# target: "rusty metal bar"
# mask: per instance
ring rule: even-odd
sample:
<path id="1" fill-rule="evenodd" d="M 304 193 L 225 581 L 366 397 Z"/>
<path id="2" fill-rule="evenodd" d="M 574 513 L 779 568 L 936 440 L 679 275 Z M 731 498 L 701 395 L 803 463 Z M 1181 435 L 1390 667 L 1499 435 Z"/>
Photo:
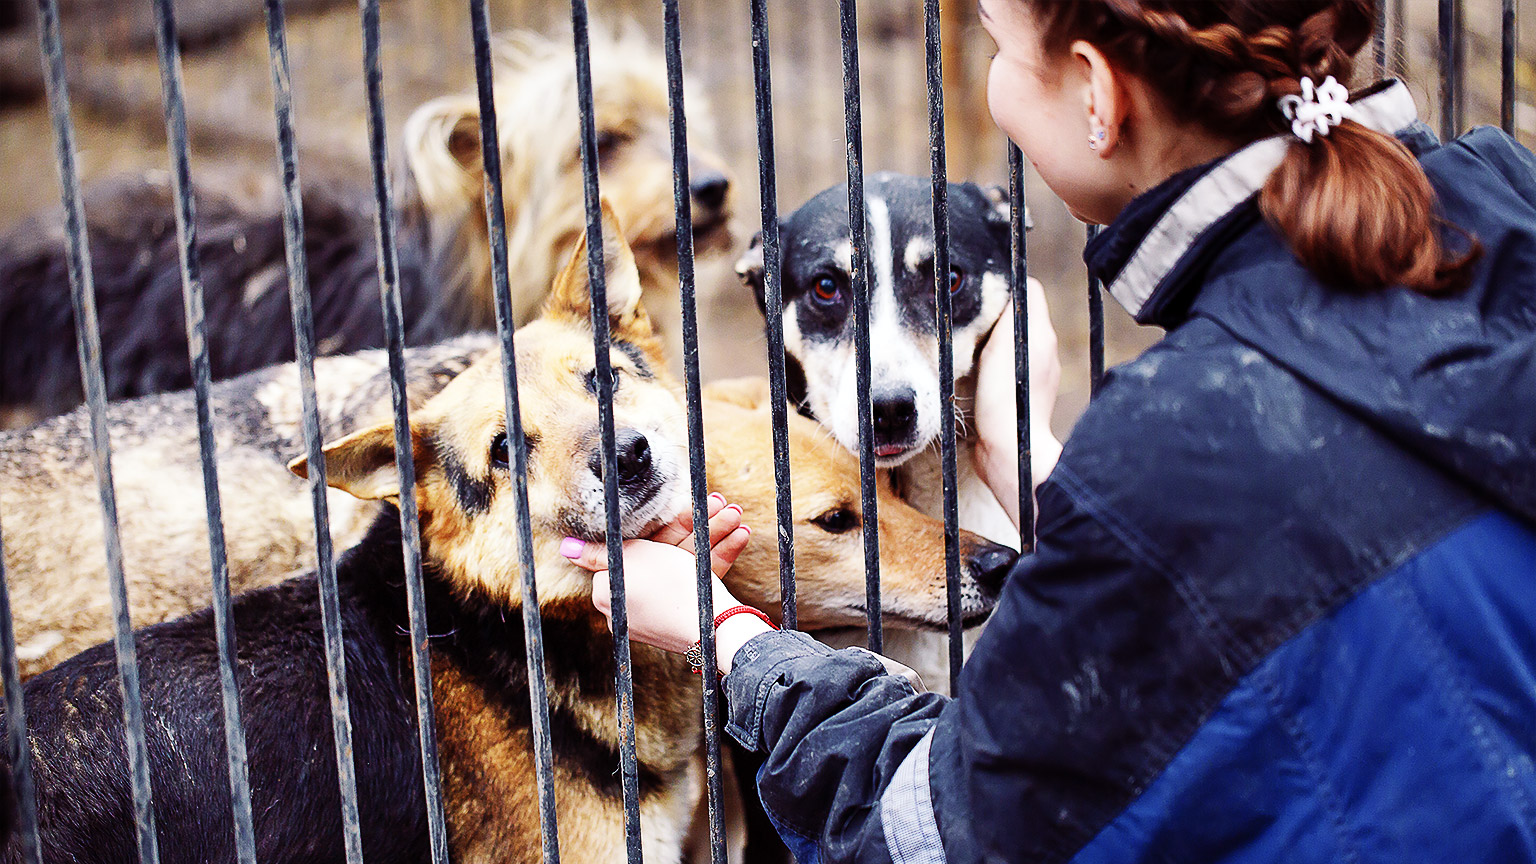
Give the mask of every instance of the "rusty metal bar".
<path id="1" fill-rule="evenodd" d="M 218 652 L 235 851 L 240 864 L 255 864 L 256 856 L 246 745 L 235 665 L 236 645 L 232 621 L 227 559 L 209 395 L 211 377 L 191 175 L 185 104 L 176 26 L 170 0 L 154 0 L 157 51 L 161 74 L 179 252 L 183 296 L 198 429 L 199 450 L 205 495 L 211 566 L 212 603 Z"/>

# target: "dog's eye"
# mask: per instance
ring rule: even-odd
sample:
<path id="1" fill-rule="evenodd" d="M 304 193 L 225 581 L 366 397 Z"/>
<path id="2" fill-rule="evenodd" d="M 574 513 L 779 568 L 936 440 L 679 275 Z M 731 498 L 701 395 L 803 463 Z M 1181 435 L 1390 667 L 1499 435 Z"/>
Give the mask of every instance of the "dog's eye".
<path id="1" fill-rule="evenodd" d="M 830 274 L 825 274 L 816 278 L 812 288 L 813 297 L 820 303 L 827 305 L 836 304 L 841 298 L 841 282 Z"/>
<path id="2" fill-rule="evenodd" d="M 630 137 L 626 132 L 616 129 L 606 129 L 598 132 L 596 139 L 597 151 L 600 159 L 606 157 L 615 149 L 628 141 Z"/>
<path id="3" fill-rule="evenodd" d="M 951 267 L 950 272 L 950 284 L 949 288 L 951 294 L 958 293 L 964 284 L 965 278 L 964 271 L 957 267 Z"/>
<path id="4" fill-rule="evenodd" d="M 507 435 L 503 432 L 497 434 L 493 439 L 490 446 L 490 464 L 496 468 L 507 468 L 509 464 L 509 449 Z"/>
<path id="5" fill-rule="evenodd" d="M 508 439 L 505 431 L 496 435 L 491 442 L 489 457 L 492 468 L 508 469 L 510 465 L 510 455 Z M 524 452 L 530 454 L 534 451 L 538 439 L 533 433 L 524 433 Z"/>
<path id="6" fill-rule="evenodd" d="M 598 381 L 596 367 L 587 373 L 585 383 L 587 390 L 595 396 L 598 392 Z M 612 385 L 612 389 L 615 394 L 618 391 L 621 378 L 621 371 L 618 367 L 610 366 Z"/>
<path id="7" fill-rule="evenodd" d="M 840 507 L 825 512 L 811 519 L 811 522 L 829 533 L 837 534 L 844 533 L 859 527 L 859 516 L 848 508 Z"/>

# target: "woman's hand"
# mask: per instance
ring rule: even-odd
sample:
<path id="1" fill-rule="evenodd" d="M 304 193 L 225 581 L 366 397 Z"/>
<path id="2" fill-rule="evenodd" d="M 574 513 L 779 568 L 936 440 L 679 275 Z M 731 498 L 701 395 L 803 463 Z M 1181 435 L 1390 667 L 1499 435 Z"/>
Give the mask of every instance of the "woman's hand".
<path id="1" fill-rule="evenodd" d="M 1010 303 L 987 340 L 978 359 L 977 388 L 974 413 L 977 433 L 975 448 L 977 473 L 1008 513 L 1017 528 L 1021 519 L 1019 514 L 1017 413 L 1016 408 L 1014 311 Z M 1030 424 L 1033 485 L 1037 487 L 1050 474 L 1062 448 L 1049 427 L 1060 383 L 1061 368 L 1056 339 L 1042 285 L 1032 277 L 1027 280 L 1029 325 Z"/>
<path id="2" fill-rule="evenodd" d="M 627 606 L 631 639 L 681 654 L 700 639 L 696 567 L 693 549 L 692 516 L 690 509 L 652 535 L 650 539 L 626 541 L 623 546 Z M 709 502 L 713 609 L 719 611 L 740 604 L 719 580 L 745 548 L 750 534 L 739 507 L 727 504 L 722 496 L 712 495 Z M 611 622 L 611 594 L 606 545 L 567 538 L 560 550 L 577 565 L 594 572 L 593 603 Z M 729 668 L 729 658 L 745 638 L 726 652 L 727 631 L 747 630 L 737 624 L 744 616 L 737 616 L 720 628 L 722 672 Z M 767 626 L 753 618 L 759 629 Z"/>

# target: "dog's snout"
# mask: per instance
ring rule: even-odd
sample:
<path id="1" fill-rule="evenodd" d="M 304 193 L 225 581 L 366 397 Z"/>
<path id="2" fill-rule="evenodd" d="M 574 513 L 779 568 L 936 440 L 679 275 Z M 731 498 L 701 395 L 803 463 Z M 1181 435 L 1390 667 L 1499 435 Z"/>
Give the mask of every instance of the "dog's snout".
<path id="1" fill-rule="evenodd" d="M 1000 592 L 1008 574 L 1019 557 L 1019 553 L 1011 548 L 987 542 L 980 542 L 968 552 L 967 561 L 978 584 L 987 595 L 995 596 Z"/>
<path id="2" fill-rule="evenodd" d="M 652 470 L 652 454 L 650 443 L 644 434 L 634 429 L 621 429 L 616 431 L 615 440 L 619 483 L 624 486 L 632 486 L 642 482 L 650 477 Z M 589 468 L 594 475 L 601 479 L 603 475 L 603 454 L 600 447 L 590 454 L 588 462 Z"/>
<path id="3" fill-rule="evenodd" d="M 695 201 L 701 206 L 710 210 L 716 210 L 724 206 L 730 186 L 730 180 L 726 175 L 718 171 L 707 171 L 692 179 L 690 190 Z"/>
<path id="4" fill-rule="evenodd" d="M 873 425 L 877 444 L 907 444 L 915 432 L 917 417 L 917 407 L 915 393 L 909 389 L 882 392 L 873 398 Z"/>

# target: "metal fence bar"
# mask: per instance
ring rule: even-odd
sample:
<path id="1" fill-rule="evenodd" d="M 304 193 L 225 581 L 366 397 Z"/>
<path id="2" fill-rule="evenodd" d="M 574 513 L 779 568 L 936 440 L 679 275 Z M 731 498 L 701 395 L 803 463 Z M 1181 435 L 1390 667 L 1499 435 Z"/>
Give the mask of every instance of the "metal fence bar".
<path id="1" fill-rule="evenodd" d="M 379 287 L 391 385 L 396 464 L 399 477 L 399 509 L 412 657 L 418 735 L 430 851 L 434 864 L 448 864 L 448 847 L 436 737 L 429 638 L 424 598 L 418 504 L 414 490 L 416 478 L 404 358 L 405 338 L 399 275 L 394 206 L 388 170 L 387 134 L 382 97 L 382 78 L 378 55 L 378 0 L 365 0 L 362 6 L 364 26 L 366 86 L 370 153 L 375 204 L 375 237 L 378 248 Z"/>
<path id="2" fill-rule="evenodd" d="M 1090 273 L 1088 295 L 1089 339 L 1090 383 L 1090 395 L 1096 395 L 1102 385 L 1105 369 L 1104 312 L 1102 287 L 1098 278 Z M 1091 243 L 1101 230 L 1099 225 L 1088 225 L 1087 230 L 1087 240 Z"/>
<path id="3" fill-rule="evenodd" d="M 22 861 L 26 864 L 41 864 L 41 855 L 35 789 L 31 760 L 31 752 L 26 733 L 26 715 L 18 663 L 13 620 L 7 577 L 5 572 L 3 538 L 0 538 L 0 657 L 6 705 L 7 735 L 5 746 L 5 756 L 11 772 L 10 780 L 17 803 L 16 836 Z"/>
<path id="4" fill-rule="evenodd" d="M 61 34 L 56 0 L 38 0 L 40 39 L 66 222 L 67 266 L 71 287 L 79 361 L 91 419 L 92 455 L 102 511 L 106 559 L 114 618 L 114 642 L 122 694 L 127 756 L 140 864 L 156 864 L 158 857 L 144 721 L 137 662 L 124 573 L 106 413 L 106 397 L 99 326 L 97 317 L 84 211 L 76 159 L 76 146 L 70 114 Z"/>
<path id="5" fill-rule="evenodd" d="M 543 862 L 557 864 L 559 855 L 541 613 L 538 601 L 527 483 L 528 462 L 527 445 L 522 425 L 517 378 L 514 328 L 510 297 L 498 126 L 495 110 L 488 14 L 483 0 L 474 0 L 471 5 L 477 86 L 480 101 L 482 153 L 487 184 L 484 195 L 490 236 L 493 288 L 497 325 L 501 343 L 507 441 L 512 455 L 512 475 L 517 513 L 522 606 L 535 756 L 535 770 L 539 803 Z"/>
<path id="6" fill-rule="evenodd" d="M 787 421 L 788 413 L 782 299 L 780 229 L 777 206 L 775 148 L 773 127 L 769 38 L 765 0 L 751 0 L 752 49 L 754 76 L 754 93 L 759 163 L 767 350 L 769 371 L 776 498 L 777 539 L 779 551 L 782 624 L 786 630 L 797 626 L 792 498 Z"/>
<path id="7" fill-rule="evenodd" d="M 1026 209 L 1023 157 L 1018 147 L 1010 141 L 1008 146 L 1011 256 L 1010 288 L 1014 301 L 1016 407 L 1016 424 L 1019 452 L 1019 526 L 1023 553 L 1032 551 L 1035 544 L 1035 505 L 1033 491 L 1032 433 L 1031 429 L 1029 344 L 1028 265 L 1026 238 Z"/>
<path id="8" fill-rule="evenodd" d="M 212 597 L 224 719 L 225 739 L 230 788 L 235 852 L 240 864 L 256 864 L 255 844 L 246 747 L 238 685 L 235 671 L 236 643 L 231 616 L 227 558 L 209 396 L 211 376 L 190 169 L 185 104 L 176 26 L 170 0 L 154 0 L 157 51 L 161 74 L 168 145 L 172 165 L 171 178 L 175 210 L 189 358 L 192 372 L 209 539 Z"/>
<path id="9" fill-rule="evenodd" d="M 1513 135 L 1515 131 L 1515 108 L 1517 91 L 1516 74 L 1516 66 L 1518 35 L 1518 0 L 1503 0 L 1502 7 L 1501 37 L 1501 127 L 1507 133 Z"/>
<path id="10" fill-rule="evenodd" d="M 274 89 L 274 110 L 277 128 L 279 166 L 283 181 L 283 220 L 292 322 L 301 390 L 302 424 L 305 439 L 311 499 L 315 527 L 319 598 L 324 636 L 333 736 L 338 773 L 344 847 L 348 864 L 361 864 L 362 852 L 344 651 L 332 539 L 329 530 L 326 471 L 314 376 L 314 328 L 304 243 L 304 234 L 282 0 L 267 0 L 265 6 Z"/>
<path id="11" fill-rule="evenodd" d="M 668 80 L 670 129 L 674 182 L 674 203 L 678 258 L 691 493 L 701 651 L 704 665 L 702 671 L 702 717 L 705 740 L 706 796 L 711 864 L 726 864 L 718 700 L 719 677 L 717 667 L 708 518 L 708 500 L 700 370 L 691 199 L 678 0 L 663 0 L 664 38 Z"/>
<path id="12" fill-rule="evenodd" d="M 925 61 L 929 108 L 929 142 L 934 230 L 933 270 L 939 352 L 940 438 L 945 548 L 945 561 L 950 693 L 959 693 L 959 676 L 964 657 L 962 640 L 963 622 L 960 591 L 958 504 L 956 476 L 956 421 L 954 392 L 953 321 L 949 251 L 949 232 L 942 65 L 942 41 L 939 0 L 925 0 Z"/>
<path id="13" fill-rule="evenodd" d="M 1448 142 L 1454 138 L 1462 127 L 1463 31 L 1462 9 L 1460 0 L 1438 0 L 1438 31 L 1441 59 L 1440 104 L 1440 137 Z"/>
<path id="14" fill-rule="evenodd" d="M 572 0 L 572 18 L 575 47 L 585 205 L 587 218 L 588 264 L 602 453 L 607 547 L 612 603 L 611 619 L 614 642 L 617 711 L 620 725 L 620 764 L 627 860 L 633 864 L 641 864 L 642 854 L 638 804 L 639 794 L 631 656 L 628 628 L 617 479 L 618 469 L 613 408 L 613 388 L 604 264 L 604 253 L 591 73 L 588 13 L 585 0 Z"/>
<path id="15" fill-rule="evenodd" d="M 1402 77 L 1406 71 L 1406 39 L 1405 32 L 1406 12 L 1405 5 L 1407 0 L 1391 0 L 1386 15 L 1390 19 L 1391 39 L 1393 46 L 1390 64 L 1391 73 L 1395 76 Z"/>
<path id="16" fill-rule="evenodd" d="M 1375 77 L 1379 79 L 1385 76 L 1388 60 L 1387 15 L 1379 13 L 1376 18 L 1372 41 Z"/>
<path id="17" fill-rule="evenodd" d="M 873 447 L 871 388 L 871 355 L 869 338 L 870 272 L 862 161 L 862 139 L 857 27 L 857 0 L 840 0 L 841 42 L 842 46 L 850 233 L 851 237 L 850 277 L 855 317 L 855 328 L 859 450 L 866 590 L 867 643 L 870 650 L 879 653 L 883 648 L 879 563 L 878 518 Z"/>
<path id="18" fill-rule="evenodd" d="M 522 424 L 518 383 L 513 311 L 511 305 L 498 122 L 494 98 L 493 62 L 486 0 L 471 0 L 470 5 L 474 49 L 483 165 L 486 181 L 484 195 L 491 255 L 491 272 L 497 328 L 501 346 L 507 442 L 511 456 L 511 476 L 516 505 L 523 622 L 541 834 L 543 864 L 559 864 L 559 850 L 547 685 L 547 679 L 528 496 L 528 451 Z"/>

